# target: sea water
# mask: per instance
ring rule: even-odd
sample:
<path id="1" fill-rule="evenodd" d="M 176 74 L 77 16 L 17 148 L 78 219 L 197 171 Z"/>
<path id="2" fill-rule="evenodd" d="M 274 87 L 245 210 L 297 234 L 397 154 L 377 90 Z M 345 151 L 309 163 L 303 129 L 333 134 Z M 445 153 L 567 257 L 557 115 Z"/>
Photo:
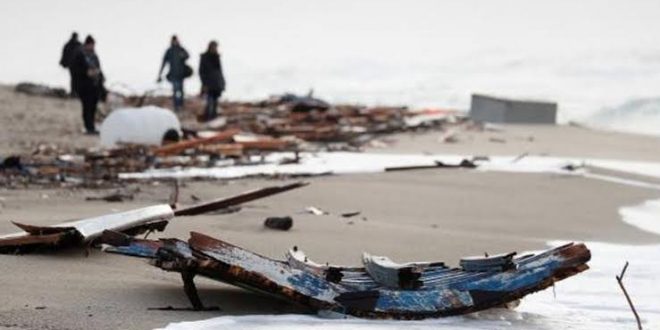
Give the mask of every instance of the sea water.
<path id="1" fill-rule="evenodd" d="M 313 88 L 315 95 L 333 102 L 342 102 L 468 109 L 472 92 L 559 102 L 560 122 L 577 121 L 598 127 L 651 134 L 660 134 L 660 2 L 643 0 L 583 1 L 559 0 L 532 1 L 518 0 L 485 1 L 397 0 L 292 0 L 160 1 L 4 0 L 0 2 L 0 82 L 9 83 L 28 81 L 67 86 L 68 72 L 57 65 L 61 48 L 72 31 L 93 35 L 109 87 L 119 91 L 140 93 L 149 90 L 168 92 L 169 85 L 155 82 L 163 53 L 172 34 L 176 33 L 191 55 L 190 63 L 196 70 L 199 56 L 211 39 L 219 40 L 227 83 L 226 99 L 253 100 L 284 92 L 306 93 Z M 198 78 L 186 81 L 186 93 L 197 94 L 199 90 Z"/>

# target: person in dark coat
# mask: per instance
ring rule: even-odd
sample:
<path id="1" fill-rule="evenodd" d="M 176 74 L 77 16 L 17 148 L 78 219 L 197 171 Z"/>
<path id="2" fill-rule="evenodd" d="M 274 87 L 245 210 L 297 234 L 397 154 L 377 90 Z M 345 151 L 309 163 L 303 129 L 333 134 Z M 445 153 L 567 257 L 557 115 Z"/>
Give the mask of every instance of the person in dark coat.
<path id="1" fill-rule="evenodd" d="M 218 45 L 216 41 L 211 41 L 209 44 L 206 52 L 201 54 L 199 68 L 199 73 L 202 84 L 202 94 L 206 96 L 206 106 L 204 116 L 206 120 L 211 120 L 217 117 L 217 106 L 218 100 L 225 89 L 225 80 L 223 74 Z"/>
<path id="2" fill-rule="evenodd" d="M 159 72 L 157 82 L 162 81 L 162 73 L 166 65 L 169 65 L 169 70 L 166 76 L 167 80 L 172 84 L 173 90 L 173 104 L 175 111 L 179 111 L 184 106 L 184 79 L 188 77 L 192 74 L 191 69 L 185 63 L 189 56 L 188 52 L 180 44 L 176 35 L 173 35 L 171 39 L 170 47 L 165 52 Z"/>
<path id="3" fill-rule="evenodd" d="M 68 68 L 70 75 L 70 93 L 72 97 L 77 96 L 75 76 L 71 65 L 75 56 L 80 49 L 81 45 L 78 39 L 78 34 L 75 32 L 73 32 L 70 39 L 64 46 L 62 51 L 62 55 L 59 64 L 64 68 Z"/>
<path id="4" fill-rule="evenodd" d="M 104 78 L 99 59 L 95 51 L 95 41 L 92 36 L 87 36 L 81 49 L 76 55 L 71 65 L 76 81 L 76 88 L 82 104 L 82 114 L 83 120 L 87 134 L 98 134 L 95 128 L 95 118 L 98 102 L 105 98 Z"/>

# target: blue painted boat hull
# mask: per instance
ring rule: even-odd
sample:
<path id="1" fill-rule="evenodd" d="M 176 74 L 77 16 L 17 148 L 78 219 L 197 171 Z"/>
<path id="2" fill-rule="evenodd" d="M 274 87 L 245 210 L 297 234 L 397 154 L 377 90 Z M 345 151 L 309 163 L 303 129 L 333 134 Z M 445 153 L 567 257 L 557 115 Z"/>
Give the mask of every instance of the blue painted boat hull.
<path id="1" fill-rule="evenodd" d="M 120 242 L 114 240 L 106 251 L 151 259 L 151 264 L 164 270 L 199 275 L 254 291 L 271 295 L 317 310 L 327 310 L 348 315 L 367 318 L 418 319 L 463 314 L 500 306 L 518 300 L 526 295 L 546 288 L 561 280 L 588 269 L 587 263 L 591 258 L 590 252 L 584 244 L 568 244 L 536 254 L 511 259 L 512 265 L 505 270 L 497 268 L 475 271 L 447 267 L 440 263 L 423 271 L 420 276 L 421 287 L 414 289 L 402 289 L 385 286 L 374 280 L 364 268 L 354 267 L 347 268 L 327 267 L 306 268 L 290 262 L 268 258 L 206 235 L 193 232 L 188 242 L 172 239 L 154 241 L 126 238 Z"/>

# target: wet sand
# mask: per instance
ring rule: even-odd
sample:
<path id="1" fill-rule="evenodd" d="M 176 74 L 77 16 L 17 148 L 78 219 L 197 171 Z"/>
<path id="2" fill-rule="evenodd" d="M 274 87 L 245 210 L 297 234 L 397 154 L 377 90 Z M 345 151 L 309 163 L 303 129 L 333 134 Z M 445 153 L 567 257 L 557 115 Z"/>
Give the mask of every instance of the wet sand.
<path id="1" fill-rule="evenodd" d="M 310 178 L 311 186 L 246 204 L 239 213 L 180 218 L 173 221 L 165 232 L 155 236 L 187 238 L 189 231 L 200 231 L 272 257 L 282 257 L 286 249 L 296 245 L 318 262 L 357 264 L 362 251 L 389 256 L 398 261 L 433 259 L 455 264 L 460 256 L 544 248 L 548 240 L 600 241 L 633 244 L 660 243 L 660 237 L 624 224 L 616 211 L 621 207 L 660 197 L 659 191 L 582 178 L 543 174 L 523 174 L 433 169 L 413 171 Z M 201 297 L 206 304 L 220 306 L 222 312 L 149 311 L 148 307 L 189 306 L 178 276 L 147 265 L 144 260 L 106 254 L 95 250 L 86 258 L 80 249 L 57 253 L 10 256 L 0 255 L 0 329 L 149 329 L 177 321 L 202 319 L 222 315 L 287 313 L 300 309 L 277 300 L 203 279 L 197 279 Z M 600 132 L 576 127 L 549 127 L 511 126 L 500 132 L 469 132 L 455 144 L 437 143 L 438 132 L 419 135 L 404 134 L 387 137 L 398 142 L 377 152 L 420 152 L 497 155 L 529 153 L 638 160 L 659 160 L 660 139 L 633 135 Z M 162 184 L 142 184 L 134 201 L 119 203 L 85 201 L 85 197 L 102 195 L 110 191 L 70 190 L 8 190 L 0 187 L 0 233 L 15 232 L 10 220 L 46 224 L 167 202 L 171 187 Z M 53 122 L 31 139 L 59 142 L 75 137 L 73 144 L 83 146 L 95 144 L 94 138 L 83 137 L 66 126 L 77 124 L 79 110 L 74 102 L 21 96 L 0 88 L 0 96 L 28 109 L 41 109 Z M 192 203 L 191 194 L 203 199 L 230 195 L 250 189 L 284 182 L 262 179 L 230 181 L 188 182 L 181 189 L 181 203 Z M 39 124 L 34 117 L 13 118 L 16 114 L 2 113 L 0 123 L 9 140 L 3 137 L 0 149 L 5 153 L 25 147 L 20 141 L 29 134 L 14 129 L 17 119 L 24 128 Z M 266 230 L 262 222 L 267 216 L 292 215 L 295 224 L 289 232 Z M 331 213 L 322 217 L 302 213 L 303 208 L 312 205 Z M 360 210 L 360 215 L 344 219 L 338 214 Z M 507 142 L 491 142 L 493 133 Z M 13 107 L 2 104 L 2 111 Z"/>

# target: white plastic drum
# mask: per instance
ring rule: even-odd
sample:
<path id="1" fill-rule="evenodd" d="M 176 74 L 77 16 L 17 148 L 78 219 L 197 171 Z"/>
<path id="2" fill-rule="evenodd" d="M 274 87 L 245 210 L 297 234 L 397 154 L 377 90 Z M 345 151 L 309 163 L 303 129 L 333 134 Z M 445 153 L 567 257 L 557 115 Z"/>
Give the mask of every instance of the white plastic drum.
<path id="1" fill-rule="evenodd" d="M 111 147 L 115 146 L 119 143 L 130 143 L 152 145 L 161 145 L 164 134 L 169 130 L 174 129 L 181 135 L 181 125 L 176 115 L 170 110 L 154 106 L 148 106 L 139 108 L 123 108 L 114 110 L 102 123 L 100 129 L 100 137 L 102 146 L 107 147 Z"/>

